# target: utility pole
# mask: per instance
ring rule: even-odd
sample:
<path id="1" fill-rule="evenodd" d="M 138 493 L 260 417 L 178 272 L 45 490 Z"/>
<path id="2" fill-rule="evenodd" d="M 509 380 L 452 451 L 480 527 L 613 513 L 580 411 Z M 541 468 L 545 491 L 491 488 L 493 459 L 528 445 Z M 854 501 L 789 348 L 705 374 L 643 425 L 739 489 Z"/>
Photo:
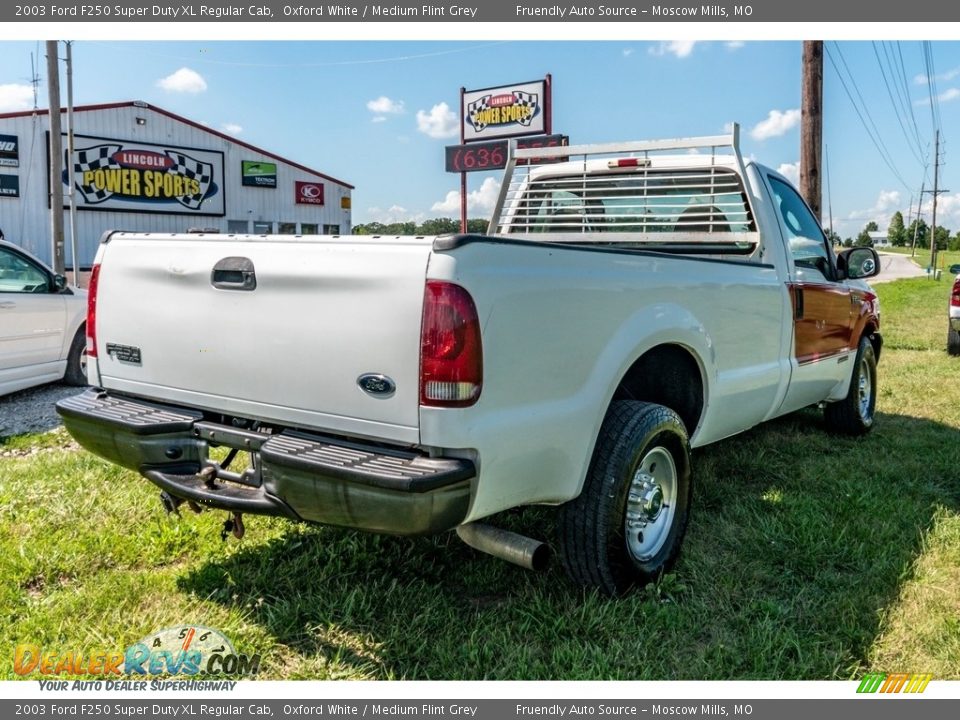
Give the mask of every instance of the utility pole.
<path id="1" fill-rule="evenodd" d="M 917 213 L 915 223 L 915 229 L 912 242 L 911 257 L 915 257 L 916 245 L 917 237 L 921 215 L 922 201 L 925 190 L 925 179 L 922 183 L 918 204 Z"/>
<path id="2" fill-rule="evenodd" d="M 46 41 L 50 128 L 49 132 L 50 154 L 50 189 L 51 235 L 52 251 L 51 264 L 55 273 L 61 275 L 65 272 L 64 251 L 64 228 L 62 168 L 63 156 L 62 150 L 59 75 L 58 41 Z"/>
<path id="3" fill-rule="evenodd" d="M 65 41 L 66 49 L 67 108 L 67 151 L 68 197 L 70 225 L 70 236 L 73 284 L 79 287 L 79 262 L 77 242 L 77 209 L 75 183 L 74 150 L 73 97 L 72 48 L 72 41 Z"/>
<path id="4" fill-rule="evenodd" d="M 939 151 L 939 138 L 940 132 L 938 128 L 935 135 L 934 176 L 934 184 L 932 192 L 933 198 L 931 229 L 930 237 L 931 241 L 931 255 L 930 268 L 932 277 L 936 279 L 936 265 L 937 255 L 935 235 L 936 227 L 937 196 L 950 191 L 939 188 L 938 183 Z"/>
<path id="5" fill-rule="evenodd" d="M 823 47 L 823 41 L 803 41 L 802 76 L 801 140 L 800 159 L 800 192 L 819 221 L 821 213 L 821 178 Z"/>

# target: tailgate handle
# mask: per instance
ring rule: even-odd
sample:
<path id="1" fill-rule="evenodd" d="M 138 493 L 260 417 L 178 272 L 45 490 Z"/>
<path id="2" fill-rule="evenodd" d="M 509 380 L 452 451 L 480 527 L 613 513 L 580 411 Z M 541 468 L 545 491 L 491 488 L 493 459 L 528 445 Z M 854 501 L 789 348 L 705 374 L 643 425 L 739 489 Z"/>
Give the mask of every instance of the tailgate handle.
<path id="1" fill-rule="evenodd" d="M 211 275 L 211 282 L 212 286 L 219 289 L 230 290 L 253 291 L 257 285 L 254 265 L 250 259 L 245 257 L 227 257 L 220 260 L 214 265 Z"/>

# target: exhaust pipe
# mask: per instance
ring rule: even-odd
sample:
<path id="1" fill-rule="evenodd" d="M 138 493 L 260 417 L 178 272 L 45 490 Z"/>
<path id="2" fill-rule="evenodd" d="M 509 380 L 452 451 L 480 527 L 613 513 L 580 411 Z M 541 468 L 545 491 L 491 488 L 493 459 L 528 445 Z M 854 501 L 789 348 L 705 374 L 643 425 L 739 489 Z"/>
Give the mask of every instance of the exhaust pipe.
<path id="1" fill-rule="evenodd" d="M 456 527 L 456 532 L 462 541 L 475 549 L 530 570 L 537 571 L 544 570 L 548 565 L 551 553 L 549 546 L 540 541 L 482 523 L 475 522 Z"/>

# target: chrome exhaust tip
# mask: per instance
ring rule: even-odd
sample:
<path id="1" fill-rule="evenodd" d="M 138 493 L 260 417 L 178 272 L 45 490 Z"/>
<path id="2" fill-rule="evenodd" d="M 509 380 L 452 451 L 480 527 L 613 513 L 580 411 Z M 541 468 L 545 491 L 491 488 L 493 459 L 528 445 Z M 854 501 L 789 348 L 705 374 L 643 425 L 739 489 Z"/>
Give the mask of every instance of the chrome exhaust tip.
<path id="1" fill-rule="evenodd" d="M 456 527 L 457 534 L 464 543 L 475 549 L 506 561 L 537 572 L 544 570 L 548 565 L 552 554 L 549 545 L 537 540 L 483 523 L 474 522 Z"/>

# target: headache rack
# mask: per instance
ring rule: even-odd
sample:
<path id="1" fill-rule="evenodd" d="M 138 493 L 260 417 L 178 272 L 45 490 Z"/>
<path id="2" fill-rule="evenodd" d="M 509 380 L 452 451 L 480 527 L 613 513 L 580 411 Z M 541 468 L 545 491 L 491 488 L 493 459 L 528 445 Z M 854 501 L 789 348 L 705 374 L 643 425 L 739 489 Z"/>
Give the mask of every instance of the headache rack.
<path id="1" fill-rule="evenodd" d="M 657 251 L 712 254 L 752 254 L 760 242 L 749 197 L 744 188 L 744 165 L 739 149 L 739 127 L 734 123 L 730 135 L 663 140 L 542 148 L 517 149 L 511 141 L 505 174 L 488 233 L 553 243 L 595 243 L 635 246 Z"/>

